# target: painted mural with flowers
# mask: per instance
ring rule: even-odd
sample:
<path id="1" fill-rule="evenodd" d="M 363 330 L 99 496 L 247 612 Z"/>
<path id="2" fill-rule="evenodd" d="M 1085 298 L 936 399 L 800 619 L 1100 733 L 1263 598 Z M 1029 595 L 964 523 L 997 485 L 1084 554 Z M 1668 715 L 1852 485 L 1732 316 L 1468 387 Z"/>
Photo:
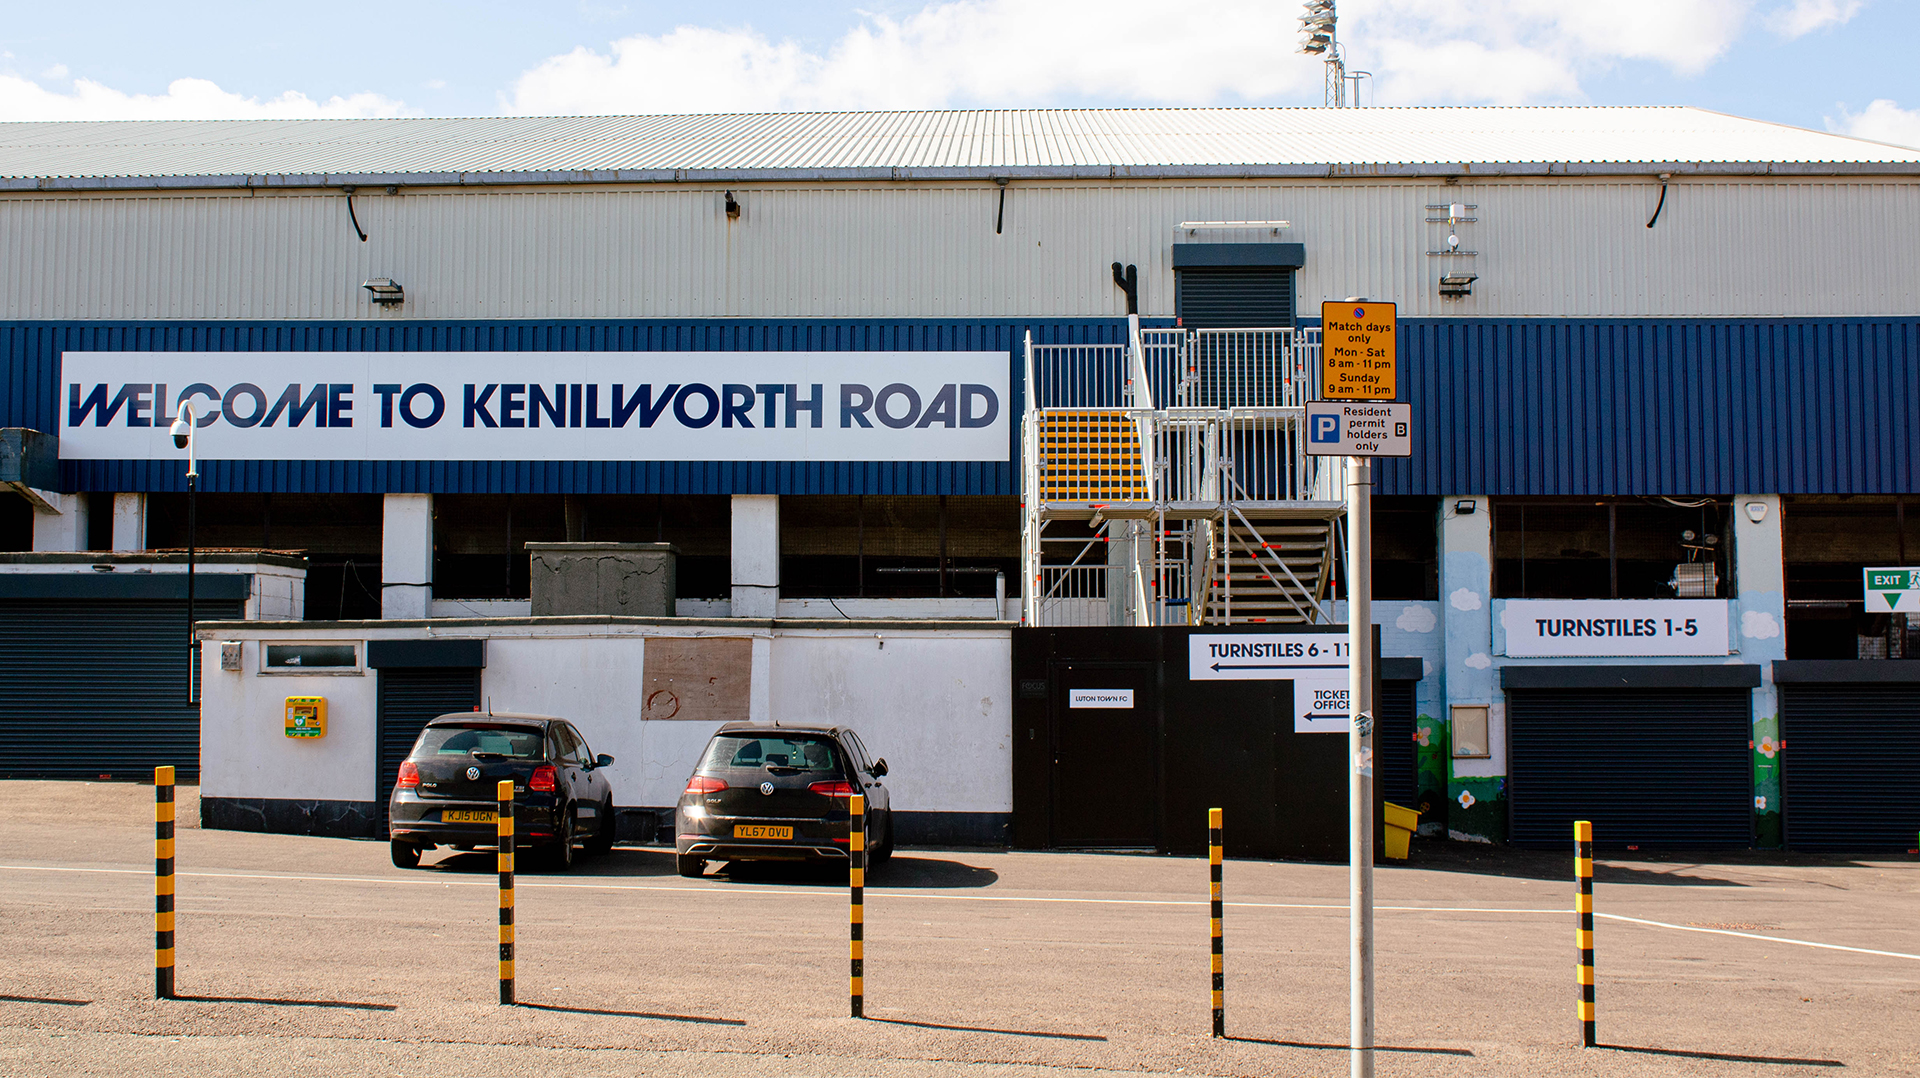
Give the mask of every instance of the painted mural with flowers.
<path id="1" fill-rule="evenodd" d="M 1754 815 L 1754 844 L 1761 848 L 1779 848 L 1784 846 L 1782 816 L 1780 771 L 1782 747 L 1777 716 L 1757 717 L 1753 722 L 1752 746 Z"/>

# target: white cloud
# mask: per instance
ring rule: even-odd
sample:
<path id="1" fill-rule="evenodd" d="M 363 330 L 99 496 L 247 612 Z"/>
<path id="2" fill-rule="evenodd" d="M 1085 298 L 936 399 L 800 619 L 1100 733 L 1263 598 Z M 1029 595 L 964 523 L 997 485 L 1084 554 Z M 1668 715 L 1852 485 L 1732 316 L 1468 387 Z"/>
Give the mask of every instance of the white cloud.
<path id="1" fill-rule="evenodd" d="M 371 92 L 316 101 L 294 90 L 266 100 L 231 93 L 206 79 L 182 78 L 170 83 L 164 95 L 130 94 L 84 78 L 73 81 L 71 93 L 49 89 L 19 75 L 0 73 L 0 119 L 11 121 L 346 118 L 407 115 L 404 104 Z"/>
<path id="2" fill-rule="evenodd" d="M 1403 632 L 1424 634 L 1432 632 L 1437 625 L 1437 616 L 1431 608 L 1418 604 L 1410 604 L 1403 609 L 1394 625 Z"/>
<path id="3" fill-rule="evenodd" d="M 1767 28 L 1783 38 L 1795 39 L 1817 30 L 1847 22 L 1864 6 L 1864 0 L 1794 0 L 1789 6 L 1777 9 L 1767 14 L 1762 21 Z"/>
<path id="4" fill-rule="evenodd" d="M 1467 587 L 1462 587 L 1450 593 L 1450 604 L 1455 610 L 1466 611 L 1479 610 L 1482 606 L 1482 596 L 1476 591 Z"/>
<path id="5" fill-rule="evenodd" d="M 1895 101 L 1888 99 L 1876 99 L 1858 114 L 1843 112 L 1838 123 L 1829 117 L 1826 124 L 1830 130 L 1865 139 L 1920 149 L 1920 110 L 1901 109 Z"/>
<path id="6" fill-rule="evenodd" d="M 1141 0 L 1052 0 L 1044 5 L 1005 0 L 934 0 L 908 16 L 868 15 L 821 49 L 769 37 L 746 26 L 683 25 L 665 34 L 623 37 L 603 50 L 585 47 L 549 58 L 522 74 L 500 101 L 503 111 L 519 114 L 1023 106 L 1075 103 L 1185 105 L 1264 103 L 1318 104 L 1322 77 L 1320 61 L 1295 52 L 1297 6 L 1254 0 L 1193 0 L 1173 7 Z M 1697 75 L 1721 57 L 1752 21 L 1758 0 L 1616 0 L 1608 4 L 1570 4 L 1562 0 L 1487 0 L 1443 7 L 1428 0 L 1346 0 L 1339 14 L 1350 67 L 1374 72 L 1366 104 L 1578 102 L 1584 100 L 1581 79 L 1629 60 L 1657 64 L 1683 75 Z M 1828 25 L 1852 15 L 1858 0 L 1798 0 L 1770 14 L 1788 27 Z"/>

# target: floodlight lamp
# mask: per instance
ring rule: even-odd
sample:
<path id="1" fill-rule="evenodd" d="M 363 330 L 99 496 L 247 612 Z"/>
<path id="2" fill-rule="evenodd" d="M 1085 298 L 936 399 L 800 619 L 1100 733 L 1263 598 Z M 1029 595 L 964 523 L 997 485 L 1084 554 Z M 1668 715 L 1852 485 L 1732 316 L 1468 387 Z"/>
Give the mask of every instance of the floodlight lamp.
<path id="1" fill-rule="evenodd" d="M 373 303 L 381 305 L 391 305 L 404 303 L 404 289 L 391 278 L 375 278 L 362 282 L 362 288 L 367 290 Z"/>

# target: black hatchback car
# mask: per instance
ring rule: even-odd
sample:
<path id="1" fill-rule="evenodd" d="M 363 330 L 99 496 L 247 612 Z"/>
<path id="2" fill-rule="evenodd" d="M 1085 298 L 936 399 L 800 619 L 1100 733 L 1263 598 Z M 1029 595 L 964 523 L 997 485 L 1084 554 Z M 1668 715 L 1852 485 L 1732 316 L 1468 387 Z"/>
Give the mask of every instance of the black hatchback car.
<path id="1" fill-rule="evenodd" d="M 516 848 L 532 848 L 558 869 L 571 868 L 577 843 L 595 852 L 609 850 L 615 837 L 614 803 L 609 784 L 602 771 L 615 760 L 610 755 L 593 755 L 584 739 L 568 720 L 547 716 L 474 712 L 446 714 L 429 722 L 399 770 L 389 806 L 389 830 L 393 864 L 407 869 L 418 866 L 422 853 L 444 843 L 458 848 L 497 847 L 497 783 L 510 778 L 514 783 Z"/>
<path id="2" fill-rule="evenodd" d="M 681 876 L 701 877 L 707 862 L 756 859 L 847 861 L 849 850 L 849 797 L 857 793 L 866 796 L 869 863 L 878 865 L 890 856 L 895 842 L 888 793 L 882 781 L 888 770 L 884 759 L 873 760 L 856 733 L 845 727 L 783 726 L 737 723 L 726 725 L 712 737 L 675 811 L 677 868 Z"/>

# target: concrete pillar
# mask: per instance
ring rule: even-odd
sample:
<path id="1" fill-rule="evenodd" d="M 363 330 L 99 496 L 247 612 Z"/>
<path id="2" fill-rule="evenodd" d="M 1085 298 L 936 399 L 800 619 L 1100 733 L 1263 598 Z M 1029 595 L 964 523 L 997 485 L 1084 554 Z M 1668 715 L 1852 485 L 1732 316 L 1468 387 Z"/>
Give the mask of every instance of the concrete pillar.
<path id="1" fill-rule="evenodd" d="M 738 618 L 770 618 L 774 616 L 779 594 L 780 545 L 779 497 L 774 495 L 736 495 L 732 497 L 731 560 L 731 614 Z"/>
<path id="2" fill-rule="evenodd" d="M 1504 701 L 1492 655 L 1492 590 L 1493 542 L 1490 498 L 1483 496 L 1448 496 L 1441 499 L 1440 546 L 1440 600 L 1445 629 L 1444 696 L 1450 767 L 1446 812 L 1450 836 L 1494 843 L 1505 839 L 1506 731 Z M 1488 758 L 1451 758 L 1451 714 L 1454 705 L 1488 706 Z"/>
<path id="3" fill-rule="evenodd" d="M 112 549 L 116 551 L 141 551 L 146 549 L 146 521 L 147 497 L 145 493 L 123 493 L 113 495 Z"/>
<path id="4" fill-rule="evenodd" d="M 387 619 L 420 619 L 429 617 L 432 597 L 431 579 L 433 562 L 432 496 L 425 494 L 389 494 L 384 497 L 383 516 L 382 590 L 381 617 Z"/>
<path id="5" fill-rule="evenodd" d="M 1733 501 L 1732 552 L 1736 597 L 1732 607 L 1732 636 L 1741 662 L 1761 665 L 1761 685 L 1753 691 L 1752 727 L 1756 845 L 1775 849 L 1783 845 L 1779 749 L 1780 733 L 1778 698 L 1773 678 L 1772 661 L 1786 658 L 1782 505 L 1778 495 L 1737 495 Z"/>
<path id="6" fill-rule="evenodd" d="M 66 494 L 34 489 L 44 506 L 36 506 L 33 522 L 33 550 L 38 551 L 58 552 L 87 550 L 88 528 L 88 500 L 85 493 Z"/>

